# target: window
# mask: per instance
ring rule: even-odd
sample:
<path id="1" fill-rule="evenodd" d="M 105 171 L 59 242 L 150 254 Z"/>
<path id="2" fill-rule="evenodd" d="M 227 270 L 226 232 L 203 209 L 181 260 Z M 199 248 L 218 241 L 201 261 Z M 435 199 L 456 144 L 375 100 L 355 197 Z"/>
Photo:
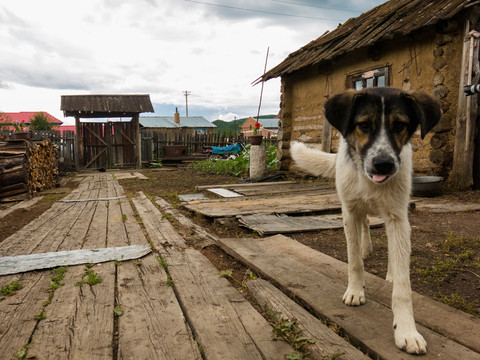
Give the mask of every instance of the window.
<path id="1" fill-rule="evenodd" d="M 373 87 L 381 87 L 390 85 L 389 76 L 389 67 L 385 67 L 357 74 L 348 76 L 347 81 L 348 87 L 356 90 L 360 90 L 364 88 Z"/>

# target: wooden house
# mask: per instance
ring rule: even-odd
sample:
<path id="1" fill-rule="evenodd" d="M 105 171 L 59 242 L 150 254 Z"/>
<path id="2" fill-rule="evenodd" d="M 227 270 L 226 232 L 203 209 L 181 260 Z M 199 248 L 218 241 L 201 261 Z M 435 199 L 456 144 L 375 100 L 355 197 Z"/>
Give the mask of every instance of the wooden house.
<path id="1" fill-rule="evenodd" d="M 472 0 L 391 0 L 355 18 L 350 19 L 333 31 L 328 32 L 291 54 L 282 62 L 259 78 L 258 82 L 281 76 L 281 93 L 279 137 L 279 156 L 282 169 L 289 169 L 292 164 L 289 154 L 289 145 L 291 140 L 320 144 L 325 151 L 337 151 L 340 135 L 325 121 L 323 107 L 328 97 L 349 88 L 359 89 L 374 86 L 391 86 L 407 90 L 418 90 L 431 94 L 442 103 L 443 120 L 422 142 L 418 132 L 412 140 L 414 151 L 414 169 L 416 174 L 432 174 L 444 176 L 457 188 L 467 188 L 473 184 L 480 188 L 480 138 L 477 119 L 478 95 L 465 97 L 464 85 L 479 82 L 479 29 L 480 2 Z"/>
<path id="2" fill-rule="evenodd" d="M 278 126 L 279 118 L 275 116 L 262 116 L 258 119 L 258 123 L 261 124 L 258 134 L 265 137 L 269 137 L 276 138 L 278 133 Z M 256 118 L 250 117 L 241 125 L 241 133 L 246 137 L 252 136 L 254 131 L 255 125 L 257 122 Z"/>

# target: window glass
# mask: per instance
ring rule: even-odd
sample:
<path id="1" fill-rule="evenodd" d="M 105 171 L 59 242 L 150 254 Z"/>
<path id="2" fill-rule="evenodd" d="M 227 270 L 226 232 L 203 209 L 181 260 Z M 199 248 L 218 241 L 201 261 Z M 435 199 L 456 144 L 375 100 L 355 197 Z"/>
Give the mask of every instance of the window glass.
<path id="1" fill-rule="evenodd" d="M 373 77 L 371 78 L 366 79 L 366 85 L 367 89 L 369 87 L 373 87 L 374 85 L 374 79 Z"/>
<path id="2" fill-rule="evenodd" d="M 382 75 L 378 77 L 377 78 L 377 86 L 380 87 L 384 87 L 385 85 L 385 77 L 386 76 Z"/>
<path id="3" fill-rule="evenodd" d="M 362 82 L 363 81 L 359 80 L 355 82 L 355 90 L 361 90 L 362 88 Z"/>

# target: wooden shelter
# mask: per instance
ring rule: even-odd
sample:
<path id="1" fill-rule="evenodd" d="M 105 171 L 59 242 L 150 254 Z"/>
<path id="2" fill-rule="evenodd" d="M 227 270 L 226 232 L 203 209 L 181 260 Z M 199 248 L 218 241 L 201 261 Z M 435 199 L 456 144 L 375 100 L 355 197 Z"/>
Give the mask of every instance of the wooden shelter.
<path id="1" fill-rule="evenodd" d="M 133 167 L 137 168 L 141 167 L 141 156 L 139 128 L 139 114 L 143 112 L 154 112 L 149 95 L 62 95 L 61 100 L 61 108 L 66 116 L 75 116 L 75 125 L 77 137 L 77 169 L 87 169 Z M 102 118 L 107 120 L 100 122 L 82 122 L 81 119 L 95 119 Z M 120 121 L 111 121 L 110 118 L 120 118 Z M 127 121 L 122 121 L 123 118 L 131 118 Z"/>
<path id="2" fill-rule="evenodd" d="M 281 63 L 264 74 L 257 82 L 281 76 L 282 80 L 281 91 L 279 142 L 279 156 L 282 169 L 289 169 L 292 164 L 289 153 L 290 140 L 298 140 L 309 143 L 321 143 L 324 151 L 336 151 L 340 136 L 324 118 L 323 107 L 328 97 L 349 88 L 358 89 L 375 86 L 391 86 L 407 90 L 420 90 L 432 95 L 442 103 L 443 120 L 422 142 L 418 133 L 412 139 L 414 151 L 414 169 L 417 174 L 432 174 L 446 176 L 456 188 L 467 188 L 474 183 L 480 188 L 480 137 L 477 124 L 478 112 L 478 96 L 465 97 L 464 85 L 478 83 L 480 79 L 479 62 L 479 33 L 474 30 L 480 30 L 480 2 L 476 0 L 391 0 L 347 21 L 332 32 L 328 32 L 291 54 Z"/>

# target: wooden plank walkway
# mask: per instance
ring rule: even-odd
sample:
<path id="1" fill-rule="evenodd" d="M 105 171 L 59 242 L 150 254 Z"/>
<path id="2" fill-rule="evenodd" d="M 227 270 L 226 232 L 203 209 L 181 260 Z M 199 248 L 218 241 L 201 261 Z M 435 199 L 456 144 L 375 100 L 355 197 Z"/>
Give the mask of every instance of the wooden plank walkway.
<path id="1" fill-rule="evenodd" d="M 9 359 L 16 358 L 20 349 L 26 349 L 26 358 L 49 359 L 130 359 L 134 358 L 151 359 L 202 359 L 200 351 L 187 323 L 172 287 L 167 284 L 167 274 L 153 253 L 139 260 L 119 263 L 113 261 L 93 266 L 90 270 L 103 281 L 94 285 L 76 286 L 89 268 L 82 265 L 68 267 L 59 287 L 52 290 L 52 271 L 44 270 L 0 277 L 0 287 L 17 280 L 23 287 L 12 296 L 7 296 L 0 303 L 0 338 L 1 358 Z M 110 201 L 80 201 L 69 203 L 58 202 L 37 219 L 1 243 L 0 255 L 7 256 L 79 249 L 126 246 L 131 244 L 149 245 L 134 215 L 133 211 L 120 186 L 110 174 L 88 175 L 66 199 L 75 200 L 118 197 Z M 124 313 L 120 316 L 115 314 L 114 309 Z"/>
<path id="2" fill-rule="evenodd" d="M 389 359 L 405 359 L 411 356 L 395 348 L 392 326 L 393 318 L 390 308 L 391 284 L 370 274 L 366 274 L 367 301 L 365 305 L 358 307 L 350 307 L 342 304 L 342 295 L 346 289 L 347 265 L 337 260 L 318 252 L 283 235 L 278 235 L 263 239 L 220 239 L 221 246 L 225 251 L 243 262 L 266 278 L 273 280 L 285 289 L 294 293 L 296 297 L 309 306 L 317 316 L 328 319 L 341 326 L 352 340 L 380 358 Z M 428 343 L 428 353 L 421 359 L 480 359 L 480 319 L 474 317 L 420 295 L 414 294 L 414 309 L 418 328 Z"/>

